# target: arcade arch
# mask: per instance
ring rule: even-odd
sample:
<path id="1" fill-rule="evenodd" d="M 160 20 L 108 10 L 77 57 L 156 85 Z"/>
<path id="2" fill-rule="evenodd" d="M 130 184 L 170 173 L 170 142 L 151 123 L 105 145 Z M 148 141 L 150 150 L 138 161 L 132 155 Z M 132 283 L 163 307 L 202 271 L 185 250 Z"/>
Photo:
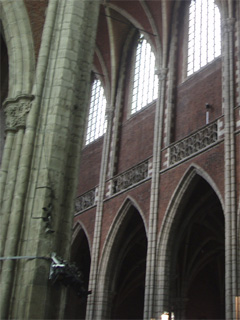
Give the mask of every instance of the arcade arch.
<path id="1" fill-rule="evenodd" d="M 128 200 L 115 220 L 108 238 L 106 242 L 100 266 L 99 279 L 98 297 L 102 303 L 100 303 L 102 309 L 100 313 L 96 314 L 96 318 L 125 319 L 143 319 L 144 297 L 146 263 L 147 241 L 145 226 L 144 222 L 138 209 L 132 202 Z"/>
<path id="2" fill-rule="evenodd" d="M 209 182 L 201 176 L 196 168 L 191 168 L 183 180 L 179 189 L 175 195 L 169 208 L 161 231 L 158 255 L 159 259 L 157 281 L 158 285 L 159 313 L 167 310 L 174 313 L 176 319 L 223 319 L 225 315 L 225 242 L 224 232 L 225 227 L 223 207 L 217 193 Z"/>
<path id="3" fill-rule="evenodd" d="M 84 289 L 87 293 L 88 289 L 89 277 L 91 260 L 91 256 L 88 238 L 86 233 L 83 227 L 79 223 L 76 228 L 72 245 L 71 250 L 71 261 L 75 263 L 81 273 L 84 284 Z M 67 301 L 65 311 L 65 319 L 85 319 L 87 300 L 87 295 L 83 297 L 78 296 L 76 292 L 72 289 L 68 289 L 67 297 Z"/>

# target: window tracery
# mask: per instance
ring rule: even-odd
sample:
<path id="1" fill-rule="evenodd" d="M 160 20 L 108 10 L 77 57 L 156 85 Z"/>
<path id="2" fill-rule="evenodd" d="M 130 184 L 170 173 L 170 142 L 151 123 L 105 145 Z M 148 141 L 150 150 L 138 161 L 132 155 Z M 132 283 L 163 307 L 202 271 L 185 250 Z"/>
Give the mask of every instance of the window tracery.
<path id="1" fill-rule="evenodd" d="M 131 102 L 131 115 L 137 112 L 152 102 L 157 98 L 158 86 L 158 82 L 157 77 L 155 74 L 155 57 L 152 51 L 151 46 L 144 37 L 143 35 L 140 35 L 137 46 L 135 56 L 134 74 L 133 79 Z"/>
<path id="2" fill-rule="evenodd" d="M 100 137 L 105 133 L 107 123 L 105 115 L 106 109 L 106 99 L 104 94 L 104 90 L 102 86 L 101 81 L 97 79 L 96 78 L 93 82 L 91 92 L 91 96 L 89 110 L 86 135 L 85 141 L 85 145 L 87 145 L 94 141 Z"/>
<path id="3" fill-rule="evenodd" d="M 190 4 L 189 11 L 188 39 L 188 46 L 187 69 L 187 76 L 189 76 L 221 55 L 221 19 L 219 10 L 217 6 L 213 0 L 192 0 Z"/>

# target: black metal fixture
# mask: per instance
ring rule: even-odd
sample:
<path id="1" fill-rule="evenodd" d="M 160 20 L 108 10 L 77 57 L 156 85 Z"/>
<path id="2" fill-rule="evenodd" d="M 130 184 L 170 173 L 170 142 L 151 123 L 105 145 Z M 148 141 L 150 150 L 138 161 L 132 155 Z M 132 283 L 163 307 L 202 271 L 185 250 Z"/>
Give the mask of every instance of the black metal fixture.
<path id="1" fill-rule="evenodd" d="M 53 207 L 51 203 L 46 207 L 42 208 L 42 209 L 45 213 L 45 217 L 42 217 L 42 219 L 45 223 L 45 232 L 48 233 L 52 233 L 56 232 L 52 229 L 52 209 Z"/>
<path id="2" fill-rule="evenodd" d="M 74 263 L 70 263 L 58 257 L 57 257 L 55 253 L 53 253 L 51 257 L 52 259 L 52 263 L 51 263 L 49 279 L 52 281 L 52 284 L 59 282 L 65 286 L 74 289 L 79 297 L 83 298 L 87 297 L 87 295 L 91 294 L 91 291 L 87 291 L 84 284 L 83 274 L 82 273 Z"/>
<path id="3" fill-rule="evenodd" d="M 211 105 L 208 103 L 205 104 L 206 110 L 206 124 L 209 124 L 209 112 L 211 108 Z"/>
<path id="4" fill-rule="evenodd" d="M 207 103 L 205 104 L 206 110 L 210 110 L 211 106 L 209 103 Z"/>

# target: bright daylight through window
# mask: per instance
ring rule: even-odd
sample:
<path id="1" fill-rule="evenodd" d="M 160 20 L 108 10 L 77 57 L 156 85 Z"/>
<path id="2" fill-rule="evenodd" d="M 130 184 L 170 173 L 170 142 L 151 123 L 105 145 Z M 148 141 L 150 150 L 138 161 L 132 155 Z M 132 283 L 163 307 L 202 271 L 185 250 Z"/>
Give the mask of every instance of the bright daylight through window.
<path id="1" fill-rule="evenodd" d="M 214 2 L 214 0 L 192 0 L 190 5 L 189 12 L 188 51 L 188 59 L 187 76 L 192 74 L 213 60 L 221 54 L 221 19 L 219 10 L 217 6 Z"/>
<path id="2" fill-rule="evenodd" d="M 155 57 L 153 52 L 152 52 L 150 44 L 145 40 L 143 35 L 141 35 L 138 41 L 136 52 L 135 61 L 134 76 L 132 96 L 131 113 L 132 114 L 140 110 L 147 105 L 157 98 L 158 86 L 158 82 L 157 77 L 155 74 Z"/>
<path id="3" fill-rule="evenodd" d="M 106 99 L 104 95 L 104 91 L 100 80 L 95 79 L 92 85 L 91 97 L 88 117 L 88 121 L 85 144 L 87 144 L 86 145 L 92 142 L 104 134 L 106 130 L 106 122 L 105 117 L 106 103 Z"/>

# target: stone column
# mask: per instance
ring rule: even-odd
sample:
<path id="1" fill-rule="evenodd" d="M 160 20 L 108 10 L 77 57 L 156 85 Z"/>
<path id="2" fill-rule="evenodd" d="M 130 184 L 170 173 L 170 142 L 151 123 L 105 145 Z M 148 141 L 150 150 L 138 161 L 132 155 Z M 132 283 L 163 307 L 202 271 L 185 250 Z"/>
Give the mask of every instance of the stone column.
<path id="1" fill-rule="evenodd" d="M 153 161 L 152 178 L 151 185 L 150 208 L 149 220 L 148 237 L 148 246 L 147 253 L 146 272 L 145 291 L 144 312 L 144 319 L 154 318 L 154 305 L 155 283 L 156 258 L 157 236 L 158 206 L 159 208 L 159 188 L 160 176 L 161 154 L 163 127 L 163 115 L 165 96 L 165 90 L 167 70 L 166 68 L 162 68 L 157 73 L 159 80 L 158 99 L 156 105 L 154 133 L 153 156 Z"/>
<path id="2" fill-rule="evenodd" d="M 20 95 L 13 99 L 6 99 L 3 105 L 6 116 L 6 144 L 4 149 L 3 160 L 1 171 L 1 214 L 2 218 L 0 240 L 0 256 L 2 256 L 4 252 L 4 245 L 8 227 L 8 223 L 10 218 L 14 191 L 16 186 L 16 182 L 18 170 L 18 166 L 22 149 L 22 145 L 26 124 L 26 119 L 31 107 L 31 102 L 33 99 L 33 95 Z"/>
<path id="3" fill-rule="evenodd" d="M 239 284 L 240 278 L 240 203 L 239 201 L 238 217 L 237 222 L 238 220 L 237 226 L 238 224 L 237 235 L 238 240 L 237 245 L 237 277 L 237 282 L 238 280 L 237 287 L 237 294 L 239 301 L 239 305 L 240 303 L 240 282 Z M 238 307 L 239 313 L 240 311 L 240 304 Z M 240 314 L 239 315 L 240 317 Z"/>
<path id="4" fill-rule="evenodd" d="M 3 154 L 1 167 L 0 174 L 0 191 L 1 189 L 0 196 L 0 209 L 2 205 L 2 204 L 5 186 L 7 178 L 8 168 L 9 168 L 9 164 L 11 157 L 13 143 L 15 135 L 15 129 L 7 129 L 6 134 L 6 138 L 4 146 L 4 152 Z"/>
<path id="5" fill-rule="evenodd" d="M 223 21 L 223 100 L 223 106 L 225 125 L 224 153 L 225 163 L 225 211 L 224 209 L 225 217 L 225 281 L 226 289 L 225 293 L 226 301 L 226 319 L 233 319 L 235 315 L 235 297 L 237 294 L 237 222 L 236 195 L 236 178 L 235 155 L 234 119 L 234 98 L 235 94 L 234 89 L 234 80 L 235 76 L 234 71 L 234 29 L 235 21 L 232 17 Z"/>
<path id="6" fill-rule="evenodd" d="M 95 224 L 94 231 L 94 235 L 92 252 L 91 267 L 90 273 L 89 288 L 92 292 L 88 299 L 86 319 L 91 320 L 95 319 L 98 320 L 99 318 L 99 314 L 103 314 L 101 313 L 104 312 L 103 307 L 100 303 L 101 303 L 102 299 L 97 298 L 98 270 L 99 257 L 100 241 L 102 226 L 103 204 L 105 188 L 105 182 L 107 178 L 108 157 L 110 148 L 111 140 L 111 133 L 113 114 L 113 106 L 107 108 L 106 115 L 108 123 L 106 132 L 104 137 L 104 141 L 102 155 L 100 173 L 98 192 L 98 198 L 97 203 Z"/>
<path id="7" fill-rule="evenodd" d="M 15 264 L 14 260 L 4 261 L 2 276 L 1 306 L 2 318 L 28 319 L 63 318 L 65 290 L 62 286 L 52 286 L 48 279 L 50 268 L 50 259 L 37 259 L 41 257 L 50 258 L 52 251 L 64 259 L 68 259 L 70 253 L 71 233 L 74 209 L 74 202 L 78 181 L 79 163 L 84 131 L 92 65 L 99 8 L 100 1 L 57 0 L 50 0 L 37 68 L 37 74 L 34 89 L 36 97 L 28 118 L 22 154 L 19 164 L 19 173 L 17 178 L 11 215 L 12 219 L 6 240 L 5 255 L 35 256 L 36 259 L 21 259 Z M 49 208 L 49 213 L 52 220 L 51 229 L 47 228 L 45 221 L 46 214 L 43 208 Z M 20 242 L 16 243 L 15 232 L 21 234 Z M 18 218 L 23 211 L 23 220 Z"/>

